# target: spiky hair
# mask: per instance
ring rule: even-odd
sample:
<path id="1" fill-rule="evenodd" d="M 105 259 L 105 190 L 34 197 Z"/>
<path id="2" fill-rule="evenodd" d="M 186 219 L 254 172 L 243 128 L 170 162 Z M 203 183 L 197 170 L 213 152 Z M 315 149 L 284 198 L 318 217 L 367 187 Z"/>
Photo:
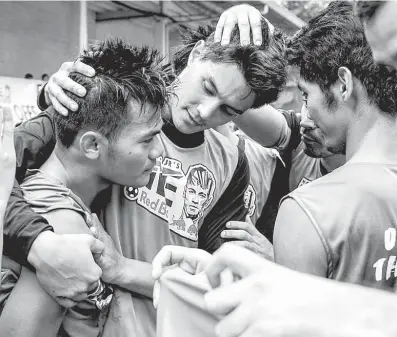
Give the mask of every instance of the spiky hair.
<path id="1" fill-rule="evenodd" d="M 131 121 L 127 113 L 127 107 L 131 100 L 137 102 L 141 107 L 140 111 L 134 112 L 136 117 L 145 111 L 144 107 L 150 107 L 154 114 L 160 113 L 167 105 L 170 94 L 169 86 L 171 78 L 171 67 L 162 65 L 158 52 L 145 46 L 139 47 L 127 43 L 119 38 L 107 38 L 106 40 L 93 43 L 79 56 L 78 60 L 94 68 L 96 73 L 94 77 L 87 77 L 77 73 L 71 73 L 70 78 L 86 88 L 87 94 L 83 98 L 67 93 L 79 106 L 77 112 L 70 111 L 67 117 L 62 116 L 57 114 L 55 120 L 58 140 L 67 148 L 71 145 L 80 129 L 93 129 L 100 132 L 111 140 L 117 135 L 121 128 Z"/>
<path id="2" fill-rule="evenodd" d="M 257 46 L 253 44 L 241 46 L 238 27 L 234 28 L 231 34 L 230 44 L 224 46 L 214 42 L 214 27 L 209 26 L 205 27 L 200 27 L 195 31 L 188 31 L 182 35 L 181 45 L 177 48 L 173 58 L 175 70 L 178 74 L 187 66 L 189 55 L 197 42 L 201 40 L 205 40 L 205 49 L 201 58 L 216 63 L 234 64 L 238 66 L 250 87 L 256 96 L 253 106 L 254 108 L 276 101 L 285 84 L 287 76 L 286 69 L 287 63 L 285 57 L 285 52 L 286 36 L 280 31 L 276 30 L 270 35 L 267 22 L 262 18 L 261 24 L 262 28 L 262 46 Z"/>

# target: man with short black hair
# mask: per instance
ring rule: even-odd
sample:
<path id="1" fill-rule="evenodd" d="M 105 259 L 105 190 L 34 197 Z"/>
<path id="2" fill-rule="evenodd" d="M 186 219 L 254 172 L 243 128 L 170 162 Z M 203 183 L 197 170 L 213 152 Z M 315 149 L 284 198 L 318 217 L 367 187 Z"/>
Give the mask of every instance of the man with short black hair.
<path id="1" fill-rule="evenodd" d="M 151 171 L 163 150 L 157 136 L 163 125 L 161 114 L 167 106 L 170 92 L 166 85 L 167 72 L 162 70 L 157 52 L 144 47 L 134 47 L 119 39 L 109 39 L 89 46 L 79 59 L 95 68 L 97 74 L 91 79 L 75 72 L 70 75 L 72 79 L 85 85 L 88 94 L 83 98 L 74 97 L 79 103 L 79 109 L 76 113 L 65 116 L 48 114 L 52 117 L 57 141 L 50 158 L 37 170 L 30 170 L 21 187 L 24 198 L 34 211 L 43 216 L 58 234 L 90 234 L 89 226 L 93 222 L 90 206 L 98 193 L 112 184 L 143 186 L 148 183 Z M 66 310 L 42 287 L 34 272 L 18 264 L 5 252 L 2 274 L 9 276 L 2 283 L 1 303 L 4 308 L 0 318 L 0 335 L 7 335 L 12 332 L 13 336 L 56 336 L 59 332 L 71 336 L 99 336 L 105 323 L 107 312 L 102 310 L 111 302 L 112 292 L 108 285 L 100 281 L 93 290 L 81 292 L 80 299 L 89 298 L 72 309 Z M 129 265 L 131 261 L 121 256 L 113 246 L 108 245 L 101 258 L 97 257 L 102 270 L 102 280 L 125 288 L 129 286 L 126 276 L 129 269 L 138 267 Z M 103 262 L 111 256 L 117 261 L 112 267 Z M 123 294 L 117 292 L 113 305 L 117 304 Z"/>

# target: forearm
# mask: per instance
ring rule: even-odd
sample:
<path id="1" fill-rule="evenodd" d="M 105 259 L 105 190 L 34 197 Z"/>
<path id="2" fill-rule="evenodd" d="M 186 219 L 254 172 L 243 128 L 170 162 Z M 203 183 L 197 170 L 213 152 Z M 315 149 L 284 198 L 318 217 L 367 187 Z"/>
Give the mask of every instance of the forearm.
<path id="1" fill-rule="evenodd" d="M 154 281 L 152 277 L 152 266 L 149 262 L 144 262 L 132 259 L 124 258 L 122 266 L 119 277 L 115 281 L 116 285 L 133 292 L 143 295 L 147 297 L 152 298 L 153 294 Z"/>
<path id="2" fill-rule="evenodd" d="M 263 146 L 267 147 L 271 147 L 279 145 L 279 142 L 282 137 L 287 125 L 286 121 L 282 114 L 276 109 L 269 105 L 266 105 L 258 109 L 251 109 L 247 111 L 242 115 L 234 120 L 238 127 L 244 131 L 248 136 L 256 141 Z"/>

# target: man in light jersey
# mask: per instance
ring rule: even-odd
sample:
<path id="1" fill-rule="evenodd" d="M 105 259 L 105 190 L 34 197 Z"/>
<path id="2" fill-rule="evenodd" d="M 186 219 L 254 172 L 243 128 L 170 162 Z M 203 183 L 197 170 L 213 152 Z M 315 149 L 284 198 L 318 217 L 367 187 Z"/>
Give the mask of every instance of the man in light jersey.
<path id="1" fill-rule="evenodd" d="M 329 152 L 346 154 L 347 163 L 330 174 L 293 192 L 282 202 L 276 224 L 274 239 L 275 257 L 276 262 L 297 270 L 337 280 L 388 290 L 393 290 L 396 278 L 390 271 L 397 252 L 395 244 L 388 243 L 396 229 L 397 215 L 395 209 L 397 201 L 394 193 L 397 182 L 394 150 L 397 77 L 395 71 L 390 71 L 384 66 L 376 66 L 371 57 L 371 50 L 364 36 L 363 27 L 353 13 L 352 5 L 344 2 L 333 3 L 293 37 L 290 43 L 289 63 L 300 70 L 299 86 L 302 90 L 308 115 L 323 133 L 325 143 Z M 327 66 L 320 63 L 328 57 Z"/>
<path id="2" fill-rule="evenodd" d="M 91 214 L 89 207 L 96 195 L 112 183 L 144 186 L 148 183 L 151 171 L 163 149 L 157 138 L 162 126 L 161 111 L 167 107 L 170 91 L 165 81 L 170 74 L 160 68 L 161 59 L 157 52 L 144 47 L 138 48 L 126 43 L 120 39 L 108 39 L 89 46 L 88 50 L 82 52 L 80 59 L 96 68 L 96 77 L 90 78 L 72 73 L 71 78 L 86 85 L 88 93 L 85 99 L 79 99 L 80 108 L 78 112 L 65 117 L 57 114 L 53 118 L 57 142 L 52 154 L 39 170 L 30 170 L 21 187 L 24 198 L 35 212 L 45 217 L 58 234 L 90 234 Z M 73 309 L 66 310 L 42 288 L 34 272 L 20 265 L 5 254 L 2 272 L 5 277 L 1 286 L 0 307 L 5 306 L 0 318 L 0 335 L 27 336 L 54 336 L 58 335 L 96 337 L 107 331 L 107 318 L 112 289 L 102 281 L 89 291 L 89 300 L 79 302 Z M 101 263 L 103 281 L 122 286 L 121 280 Z M 124 295 L 116 287 L 114 304 Z M 101 259 L 107 259 L 112 252 L 109 245 Z M 130 320 L 126 311 L 120 319 L 121 323 Z M 130 335 L 137 332 L 133 329 L 129 329 Z"/>
<path id="3" fill-rule="evenodd" d="M 138 189 L 132 186 L 114 186 L 109 199 L 103 197 L 99 200 L 108 205 L 103 215 L 106 225 L 106 229 L 123 255 L 135 263 L 135 268 L 121 269 L 120 265 L 114 265 L 114 272 L 123 280 L 124 288 L 135 294 L 129 298 L 133 303 L 134 312 L 130 319 L 136 324 L 141 335 L 153 336 L 155 329 L 155 312 L 151 302 L 153 283 L 150 273 L 150 262 L 159 250 L 166 244 L 182 245 L 189 247 L 201 247 L 211 252 L 217 249 L 224 240 L 220 235 L 226 223 L 231 220 L 244 220 L 247 211 L 244 206 L 244 195 L 249 179 L 248 168 L 244 154 L 224 137 L 215 131 L 206 129 L 225 123 L 252 106 L 258 106 L 276 99 L 285 79 L 285 61 L 281 56 L 284 45 L 284 38 L 280 33 L 274 34 L 270 40 L 266 29 L 264 35 L 265 44 L 261 47 L 247 46 L 240 48 L 237 31 L 233 35 L 235 40 L 234 47 L 223 47 L 213 42 L 213 35 L 206 41 L 195 41 L 193 50 L 189 46 L 190 54 L 187 66 L 178 77 L 175 100 L 173 102 L 160 138 L 164 151 L 153 170 L 146 187 Z M 184 193 L 189 169 L 201 163 L 207 173 L 215 177 L 215 188 L 210 191 L 211 204 L 202 210 L 203 215 L 197 222 L 197 233 L 188 233 L 189 225 L 179 229 L 171 224 L 182 215 Z M 26 235 L 23 223 L 11 225 L 10 236 Z M 238 62 L 240 56 L 245 62 L 239 63 L 244 69 L 245 78 L 240 70 L 233 62 Z M 50 80 L 45 90 L 47 98 L 51 86 L 55 82 Z M 28 144 L 31 137 L 26 131 L 24 140 Z M 38 153 L 40 149 L 30 149 L 34 153 Z M 29 125 L 24 124 L 27 131 Z M 52 130 L 44 130 L 48 134 Z M 251 69 L 252 64 L 258 65 Z M 112 317 L 117 317 L 116 311 Z M 255 51 L 263 50 L 260 54 Z"/>
<path id="4" fill-rule="evenodd" d="M 394 153 L 396 97 L 397 81 L 396 72 L 375 64 L 371 57 L 371 50 L 365 38 L 362 25 L 354 15 L 352 5 L 345 2 L 336 2 L 331 4 L 296 35 L 290 42 L 290 63 L 298 69 L 300 74 L 299 85 L 302 90 L 308 116 L 321 131 L 327 148 L 331 153 L 346 154 L 348 163 L 321 178 L 294 191 L 283 200 L 276 223 L 274 239 L 275 261 L 293 269 L 333 279 L 392 291 L 395 284 L 394 267 L 397 251 L 394 238 L 396 231 L 395 160 Z M 279 128 L 262 137 L 279 138 L 279 143 L 288 142 L 288 137 L 283 137 Z M 284 116 L 273 115 L 269 124 L 274 124 Z"/>

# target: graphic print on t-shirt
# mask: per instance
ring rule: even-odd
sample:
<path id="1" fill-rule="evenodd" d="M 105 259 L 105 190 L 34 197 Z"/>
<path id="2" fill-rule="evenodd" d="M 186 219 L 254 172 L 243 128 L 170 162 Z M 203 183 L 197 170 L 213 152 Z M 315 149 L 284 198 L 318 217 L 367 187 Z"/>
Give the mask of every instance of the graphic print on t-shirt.
<path id="1" fill-rule="evenodd" d="M 251 218 L 255 212 L 256 206 L 256 193 L 254 187 L 253 188 L 252 184 L 249 184 L 244 194 L 244 205 L 247 210 L 248 208 L 248 214 Z"/>
<path id="2" fill-rule="evenodd" d="M 298 186 L 299 187 L 300 187 L 307 184 L 311 182 L 312 181 L 308 179 L 304 177 L 305 178 L 302 178 Z"/>
<path id="3" fill-rule="evenodd" d="M 203 216 L 205 209 L 212 203 L 216 182 L 213 174 L 205 165 L 199 164 L 190 166 L 185 175 L 180 161 L 166 157 L 161 157 L 156 160 L 156 165 L 151 173 L 149 182 L 144 188 L 124 187 L 124 196 L 131 201 L 135 201 L 139 205 L 168 222 L 170 229 L 176 233 L 184 237 L 194 241 L 198 241 L 198 233 L 199 223 Z"/>

